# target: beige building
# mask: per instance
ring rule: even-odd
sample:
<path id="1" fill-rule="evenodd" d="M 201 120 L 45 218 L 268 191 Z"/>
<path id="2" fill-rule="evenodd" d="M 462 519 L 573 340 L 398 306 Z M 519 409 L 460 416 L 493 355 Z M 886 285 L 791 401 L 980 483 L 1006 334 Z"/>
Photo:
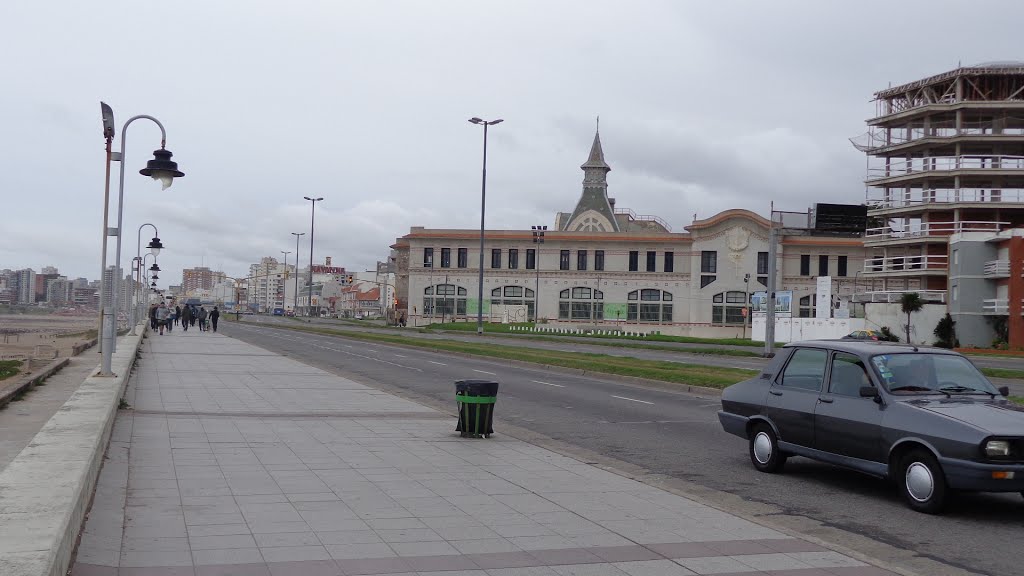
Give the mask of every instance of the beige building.
<path id="1" fill-rule="evenodd" d="M 767 289 L 769 220 L 745 209 L 728 210 L 706 219 L 693 221 L 683 232 L 673 232 L 664 220 L 617 207 L 607 193 L 607 172 L 600 137 L 596 134 L 589 158 L 581 167 L 584 172 L 583 191 L 573 212 L 557 213 L 552 230 L 491 230 L 485 232 L 483 317 L 491 322 L 540 322 L 564 327 L 610 329 L 685 335 L 740 336 L 745 326 L 744 310 L 753 293 Z M 478 310 L 479 231 L 414 227 L 392 247 L 396 252 L 398 301 L 413 326 L 450 319 L 474 321 Z M 816 276 L 833 276 L 833 294 L 852 295 L 854 281 L 863 264 L 864 254 L 861 239 L 783 236 L 778 250 L 779 290 L 793 290 L 793 316 L 814 316 Z"/>

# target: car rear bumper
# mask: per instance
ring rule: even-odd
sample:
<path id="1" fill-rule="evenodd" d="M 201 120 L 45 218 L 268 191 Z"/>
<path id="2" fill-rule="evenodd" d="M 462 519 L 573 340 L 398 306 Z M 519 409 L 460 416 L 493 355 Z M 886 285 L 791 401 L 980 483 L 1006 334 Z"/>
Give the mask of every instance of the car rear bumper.
<path id="1" fill-rule="evenodd" d="M 747 439 L 747 425 L 749 418 L 747 417 L 723 411 L 719 411 L 718 416 L 724 430 L 729 433 Z"/>
<path id="2" fill-rule="evenodd" d="M 1024 464 L 993 464 L 954 459 L 941 458 L 940 462 L 946 477 L 948 485 L 952 488 L 960 490 L 986 492 L 1017 492 L 1024 491 Z M 1013 478 L 995 478 L 992 474 L 999 472 L 1012 473 Z"/>

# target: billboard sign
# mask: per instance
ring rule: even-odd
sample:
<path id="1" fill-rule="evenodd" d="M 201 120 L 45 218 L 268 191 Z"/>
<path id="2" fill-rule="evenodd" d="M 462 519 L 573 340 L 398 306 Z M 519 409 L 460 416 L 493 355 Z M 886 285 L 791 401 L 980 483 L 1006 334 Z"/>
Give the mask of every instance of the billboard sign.
<path id="1" fill-rule="evenodd" d="M 776 291 L 775 313 L 777 317 L 792 317 L 792 311 L 793 291 Z M 763 291 L 761 292 L 755 292 L 752 296 L 752 309 L 755 315 L 764 315 L 767 311 L 767 293 Z"/>

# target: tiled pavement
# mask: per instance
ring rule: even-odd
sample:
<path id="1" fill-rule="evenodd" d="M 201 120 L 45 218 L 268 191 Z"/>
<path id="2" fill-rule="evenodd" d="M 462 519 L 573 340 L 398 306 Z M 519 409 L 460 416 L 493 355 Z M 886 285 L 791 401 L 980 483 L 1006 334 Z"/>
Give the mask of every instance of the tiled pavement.
<path id="1" fill-rule="evenodd" d="M 129 385 L 128 399 L 134 410 L 120 412 L 71 575 L 77 576 L 349 576 L 381 574 L 471 576 L 678 576 L 692 574 L 762 574 L 803 576 L 892 574 L 848 557 L 701 504 L 498 434 L 487 440 L 460 439 L 454 432 L 454 420 L 424 407 L 220 335 L 177 331 L 145 340 L 141 362 Z"/>

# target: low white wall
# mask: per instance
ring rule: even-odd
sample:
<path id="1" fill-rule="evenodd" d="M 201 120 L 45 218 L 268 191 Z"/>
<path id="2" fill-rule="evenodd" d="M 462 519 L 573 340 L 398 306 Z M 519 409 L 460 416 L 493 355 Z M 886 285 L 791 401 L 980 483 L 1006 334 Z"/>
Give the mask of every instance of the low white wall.
<path id="1" fill-rule="evenodd" d="M 776 318 L 775 337 L 775 342 L 790 342 L 819 339 L 837 339 L 856 330 L 861 330 L 865 328 L 865 319 L 828 319 L 806 318 Z M 766 321 L 764 317 L 755 316 L 752 320 L 751 333 L 751 339 L 755 341 L 764 341 L 766 332 Z"/>
<path id="2" fill-rule="evenodd" d="M 16 458 L 0 474 L 0 576 L 63 576 L 67 573 L 72 553 L 95 486 L 121 397 L 145 330 L 144 326 L 137 336 L 124 336 L 119 339 L 112 360 L 113 377 L 88 377 Z"/>
<path id="3" fill-rule="evenodd" d="M 888 326 L 893 333 L 900 337 L 901 341 L 906 341 L 906 330 L 907 316 L 901 310 L 899 303 L 865 303 L 865 318 L 868 329 L 879 329 L 884 326 Z M 916 312 L 911 315 L 911 343 L 916 344 L 931 345 L 936 339 L 933 333 L 938 321 L 945 316 L 947 309 L 946 304 L 926 304 L 921 311 Z"/>

